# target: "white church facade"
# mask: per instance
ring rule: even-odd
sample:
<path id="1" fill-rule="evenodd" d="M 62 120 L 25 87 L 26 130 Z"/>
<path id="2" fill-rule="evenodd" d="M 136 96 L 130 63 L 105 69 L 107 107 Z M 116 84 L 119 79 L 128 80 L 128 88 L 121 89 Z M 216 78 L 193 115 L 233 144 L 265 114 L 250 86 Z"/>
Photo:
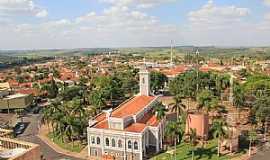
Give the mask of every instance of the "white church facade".
<path id="1" fill-rule="evenodd" d="M 89 127 L 87 128 L 88 146 L 88 152 L 89 156 L 93 159 L 104 159 L 127 160 L 141 160 L 146 159 L 148 153 L 153 152 L 155 153 L 160 151 L 163 145 L 164 131 L 164 120 L 158 120 L 156 116 L 153 112 L 153 106 L 156 104 L 159 97 L 157 96 L 152 96 L 150 93 L 150 80 L 149 73 L 146 69 L 142 69 L 139 74 L 140 74 L 140 93 L 122 104 L 118 107 L 113 110 L 102 113 L 94 118 L 89 120 Z"/>

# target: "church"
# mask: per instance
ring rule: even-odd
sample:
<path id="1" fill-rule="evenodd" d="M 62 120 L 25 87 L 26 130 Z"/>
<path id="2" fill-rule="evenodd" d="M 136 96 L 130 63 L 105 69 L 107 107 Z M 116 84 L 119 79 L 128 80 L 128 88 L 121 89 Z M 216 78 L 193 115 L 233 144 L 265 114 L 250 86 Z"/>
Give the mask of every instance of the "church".
<path id="1" fill-rule="evenodd" d="M 140 79 L 140 93 L 132 98 L 126 101 L 113 110 L 106 111 L 89 120 L 89 125 L 87 129 L 88 145 L 88 155 L 93 159 L 104 159 L 127 160 L 140 160 L 147 159 L 148 153 L 158 153 L 162 148 L 163 144 L 165 120 L 158 120 L 153 110 L 153 106 L 157 103 L 159 96 L 152 96 L 150 90 L 150 75 L 147 69 L 144 68 L 139 71 Z"/>

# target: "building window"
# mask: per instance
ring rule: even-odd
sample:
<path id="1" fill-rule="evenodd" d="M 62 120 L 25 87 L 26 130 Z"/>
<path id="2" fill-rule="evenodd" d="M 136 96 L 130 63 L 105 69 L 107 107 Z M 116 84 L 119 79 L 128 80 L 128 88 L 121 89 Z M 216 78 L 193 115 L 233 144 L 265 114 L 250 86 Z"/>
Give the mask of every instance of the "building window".
<path id="1" fill-rule="evenodd" d="M 136 140 L 134 143 L 134 149 L 137 150 L 138 150 L 138 142 Z"/>
<path id="2" fill-rule="evenodd" d="M 145 84 L 145 80 L 146 79 L 142 78 L 142 83 Z"/>
<path id="3" fill-rule="evenodd" d="M 132 147 L 132 143 L 129 139 L 128 144 L 128 149 L 131 149 Z"/>
<path id="4" fill-rule="evenodd" d="M 115 139 L 112 139 L 112 147 L 115 147 L 116 146 L 115 141 Z"/>
<path id="5" fill-rule="evenodd" d="M 95 137 L 93 136 L 92 135 L 91 140 L 92 144 L 95 144 Z"/>
<path id="6" fill-rule="evenodd" d="M 106 146 L 109 146 L 109 138 L 106 138 L 105 143 L 106 141 Z"/>
<path id="7" fill-rule="evenodd" d="M 98 136 L 96 140 L 98 145 L 99 143 L 100 145 L 100 138 Z"/>
<path id="8" fill-rule="evenodd" d="M 118 147 L 121 148 L 122 148 L 122 141 L 120 140 L 118 140 Z"/>

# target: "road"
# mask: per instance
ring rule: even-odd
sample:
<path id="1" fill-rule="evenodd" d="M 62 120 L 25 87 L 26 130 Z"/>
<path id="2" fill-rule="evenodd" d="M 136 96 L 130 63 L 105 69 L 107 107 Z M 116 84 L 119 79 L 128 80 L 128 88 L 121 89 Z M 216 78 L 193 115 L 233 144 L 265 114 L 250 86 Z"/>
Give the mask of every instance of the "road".
<path id="1" fill-rule="evenodd" d="M 257 145 L 257 153 L 250 158 L 252 160 L 266 160 L 270 159 L 269 156 L 270 158 L 270 143 L 268 142 L 259 147 Z"/>
<path id="2" fill-rule="evenodd" d="M 58 153 L 45 143 L 37 136 L 38 132 L 38 126 L 41 119 L 41 115 L 39 114 L 28 114 L 22 118 L 23 122 L 28 124 L 23 134 L 22 134 L 17 137 L 18 139 L 30 142 L 37 144 L 39 144 L 41 148 L 41 151 L 43 155 L 46 160 L 57 160 L 65 158 L 65 159 L 76 160 L 82 160 L 80 159 L 71 157 Z"/>

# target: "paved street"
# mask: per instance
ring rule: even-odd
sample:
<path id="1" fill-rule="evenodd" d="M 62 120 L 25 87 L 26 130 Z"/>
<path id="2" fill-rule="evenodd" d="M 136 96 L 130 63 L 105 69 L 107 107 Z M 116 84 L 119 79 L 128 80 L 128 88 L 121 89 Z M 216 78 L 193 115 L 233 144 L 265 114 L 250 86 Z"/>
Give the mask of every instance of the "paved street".
<path id="1" fill-rule="evenodd" d="M 250 159 L 253 160 L 266 160 L 270 159 L 269 156 L 270 158 L 270 148 L 269 144 L 270 146 L 269 141 L 265 146 L 260 148 L 260 150 Z"/>
<path id="2" fill-rule="evenodd" d="M 23 122 L 28 123 L 28 125 L 26 129 L 23 134 L 19 135 L 18 138 L 19 139 L 30 142 L 35 143 L 40 145 L 42 153 L 46 159 L 47 160 L 57 160 L 62 158 L 66 158 L 72 160 L 80 160 L 80 159 L 67 156 L 56 152 L 49 146 L 45 143 L 38 137 L 37 138 L 38 130 L 38 125 L 40 121 L 41 117 L 41 115 L 35 114 L 28 114 L 27 116 L 23 117 Z"/>

